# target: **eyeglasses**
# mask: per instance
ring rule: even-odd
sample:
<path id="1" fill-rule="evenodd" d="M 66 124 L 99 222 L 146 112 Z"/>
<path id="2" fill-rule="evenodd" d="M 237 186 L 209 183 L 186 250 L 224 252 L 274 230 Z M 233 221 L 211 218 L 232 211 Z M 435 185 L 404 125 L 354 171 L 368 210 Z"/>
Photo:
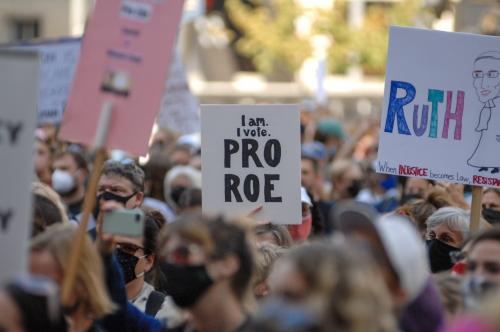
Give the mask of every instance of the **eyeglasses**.
<path id="1" fill-rule="evenodd" d="M 482 78 L 486 75 L 487 78 L 496 78 L 499 76 L 499 72 L 495 70 L 492 70 L 485 73 L 485 72 L 478 70 L 473 72 L 472 74 L 473 78 Z"/>
<path id="2" fill-rule="evenodd" d="M 182 244 L 174 249 L 167 252 L 165 256 L 167 261 L 174 264 L 186 265 L 192 263 L 193 257 L 201 255 L 203 251 L 199 245 L 193 244 Z"/>
<path id="3" fill-rule="evenodd" d="M 126 253 L 131 255 L 135 255 L 136 254 L 138 250 L 142 250 L 145 254 L 145 248 L 129 243 L 117 243 L 116 248 Z"/>

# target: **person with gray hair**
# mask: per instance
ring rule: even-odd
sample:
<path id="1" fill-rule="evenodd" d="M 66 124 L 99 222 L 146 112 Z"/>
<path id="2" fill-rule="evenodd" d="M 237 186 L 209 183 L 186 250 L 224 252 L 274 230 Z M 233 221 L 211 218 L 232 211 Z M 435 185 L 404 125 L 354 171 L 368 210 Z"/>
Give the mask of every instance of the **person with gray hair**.
<path id="1" fill-rule="evenodd" d="M 450 254 L 455 251 L 459 251 L 462 244 L 468 237 L 470 233 L 470 212 L 456 207 L 446 207 L 438 209 L 426 220 L 427 230 L 426 236 L 429 253 L 431 271 L 435 273 L 448 270 L 452 268 L 453 264 Z"/>
<path id="2" fill-rule="evenodd" d="M 164 182 L 164 193 L 165 199 L 170 207 L 174 209 L 178 213 L 181 206 L 181 198 L 183 194 L 191 189 L 201 189 L 202 183 L 201 176 L 201 172 L 192 166 L 175 166 L 165 175 Z"/>

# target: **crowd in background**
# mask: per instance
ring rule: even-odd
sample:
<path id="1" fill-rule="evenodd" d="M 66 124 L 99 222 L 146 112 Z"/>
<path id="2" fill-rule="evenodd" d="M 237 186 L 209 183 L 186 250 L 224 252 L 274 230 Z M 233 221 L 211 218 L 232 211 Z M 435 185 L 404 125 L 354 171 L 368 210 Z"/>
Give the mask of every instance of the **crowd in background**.
<path id="1" fill-rule="evenodd" d="M 94 158 L 93 152 L 80 145 L 57 141 L 56 127 L 49 125 L 37 128 L 33 162 L 37 179 L 32 185 L 33 203 L 32 237 L 28 251 L 29 275 L 14 278 L 0 289 L 0 331 L 163 331 L 244 332 L 313 331 L 368 332 L 499 331 L 500 324 L 500 189 L 484 188 L 479 232 L 470 233 L 471 188 L 463 185 L 377 173 L 378 124 L 362 119 L 350 128 L 330 117 L 317 117 L 313 111 L 301 114 L 301 198 L 302 224 L 288 226 L 286 220 L 259 220 L 253 210 L 235 221 L 219 216 L 201 216 L 201 155 L 200 134 L 178 135 L 160 128 L 152 137 L 148 157 L 137 160 L 120 151 L 112 151 L 101 171 L 97 191 L 97 204 L 90 218 L 69 303 L 61 303 L 59 293 L 66 274 Z M 119 208 L 141 208 L 146 216 L 143 237 L 115 236 L 102 232 L 103 214 Z"/>

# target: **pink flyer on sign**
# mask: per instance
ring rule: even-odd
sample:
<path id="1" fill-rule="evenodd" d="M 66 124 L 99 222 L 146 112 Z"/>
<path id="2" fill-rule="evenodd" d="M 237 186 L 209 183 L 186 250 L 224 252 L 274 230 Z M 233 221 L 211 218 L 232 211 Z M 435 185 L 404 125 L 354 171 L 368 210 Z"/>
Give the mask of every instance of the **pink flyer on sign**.
<path id="1" fill-rule="evenodd" d="M 60 137 L 66 140 L 88 144 L 92 144 L 103 103 L 110 99 L 113 104 L 112 118 L 108 133 L 106 147 L 125 150 L 135 155 L 144 155 L 147 151 L 149 137 L 154 120 L 160 108 L 161 99 L 165 90 L 165 84 L 182 13 L 184 0 L 98 0 L 83 39 L 82 51 L 61 128 Z"/>

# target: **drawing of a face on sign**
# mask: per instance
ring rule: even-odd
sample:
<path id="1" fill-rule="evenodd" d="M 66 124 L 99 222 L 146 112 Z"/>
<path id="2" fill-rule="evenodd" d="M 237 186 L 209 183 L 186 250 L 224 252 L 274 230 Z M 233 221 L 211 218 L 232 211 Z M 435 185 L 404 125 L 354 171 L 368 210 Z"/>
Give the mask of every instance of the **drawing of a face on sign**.
<path id="1" fill-rule="evenodd" d="M 496 52 L 488 52 L 479 56 L 475 61 L 473 73 L 473 84 L 476 90 L 479 100 L 484 103 L 497 97 L 500 95 L 500 53 Z"/>
<path id="2" fill-rule="evenodd" d="M 467 162 L 468 165 L 479 169 L 478 172 L 486 172 L 491 169 L 491 174 L 496 174 L 500 172 L 500 154 L 497 153 L 500 151 L 500 99 L 496 99 L 500 97 L 500 52 L 489 51 L 481 54 L 475 60 L 472 74 L 473 78 L 473 85 L 479 100 L 482 104 L 482 106 L 475 131 L 480 133 L 480 135 L 476 148 Z"/>

